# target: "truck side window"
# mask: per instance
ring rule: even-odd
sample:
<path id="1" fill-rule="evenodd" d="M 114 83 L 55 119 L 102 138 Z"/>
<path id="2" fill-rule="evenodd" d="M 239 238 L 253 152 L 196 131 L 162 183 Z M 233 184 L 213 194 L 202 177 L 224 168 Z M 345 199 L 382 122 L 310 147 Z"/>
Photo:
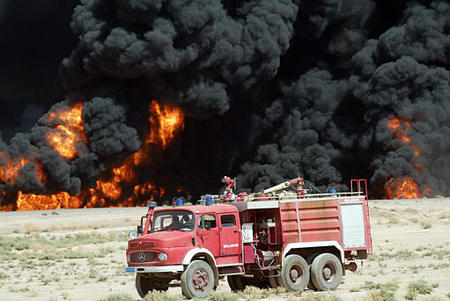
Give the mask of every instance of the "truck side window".
<path id="1" fill-rule="evenodd" d="M 221 218 L 221 224 L 223 228 L 230 227 L 234 227 L 236 225 L 235 220 L 235 216 L 233 215 L 222 215 Z"/>
<path id="2" fill-rule="evenodd" d="M 202 215 L 198 220 L 198 227 L 199 229 L 208 228 L 216 228 L 216 219 L 214 215 Z"/>

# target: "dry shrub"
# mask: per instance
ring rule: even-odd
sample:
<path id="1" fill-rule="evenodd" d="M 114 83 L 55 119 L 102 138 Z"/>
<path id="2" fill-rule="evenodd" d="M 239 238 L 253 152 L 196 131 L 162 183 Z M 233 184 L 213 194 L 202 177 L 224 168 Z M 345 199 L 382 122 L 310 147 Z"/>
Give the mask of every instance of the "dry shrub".
<path id="1" fill-rule="evenodd" d="M 363 301 L 385 301 L 382 294 L 379 290 L 371 290 L 365 295 L 360 299 Z"/>
<path id="2" fill-rule="evenodd" d="M 418 294 L 422 295 L 429 294 L 431 293 L 433 289 L 431 285 L 430 285 L 424 280 L 417 280 L 419 281 L 414 281 L 408 284 L 407 291 L 407 295 L 404 297 L 409 300 L 415 300 Z"/>
<path id="3" fill-rule="evenodd" d="M 273 295 L 281 295 L 287 293 L 286 289 L 282 287 L 272 288 L 263 289 L 253 286 L 246 286 L 245 290 L 242 293 L 243 296 L 250 296 L 251 298 L 258 299 L 263 299 Z M 293 294 L 300 294 L 303 292 L 297 292 Z"/>
<path id="4" fill-rule="evenodd" d="M 316 293 L 311 293 L 303 294 L 300 300 L 305 301 L 339 301 L 340 299 L 335 295 L 331 293 L 327 292 L 323 293 L 319 293 L 315 292 Z"/>
<path id="5" fill-rule="evenodd" d="M 450 217 L 449 213 L 445 212 L 441 212 L 439 216 L 439 219 L 449 219 Z"/>
<path id="6" fill-rule="evenodd" d="M 429 221 L 424 221 L 426 220 L 420 222 L 420 223 L 423 229 L 430 229 L 432 227 L 432 223 Z"/>
<path id="7" fill-rule="evenodd" d="M 410 207 L 406 208 L 404 211 L 405 213 L 414 214 L 418 214 L 419 212 L 417 209 Z"/>
<path id="8" fill-rule="evenodd" d="M 26 225 L 25 223 L 25 229 L 27 233 L 36 232 L 42 232 L 43 229 L 32 224 L 27 223 Z"/>
<path id="9" fill-rule="evenodd" d="M 446 301 L 446 299 L 442 297 L 438 296 L 429 296 L 429 297 L 422 299 L 425 301 Z"/>
<path id="10" fill-rule="evenodd" d="M 391 216 L 389 219 L 388 225 L 389 224 L 399 224 L 400 220 L 397 216 Z"/>
<path id="11" fill-rule="evenodd" d="M 169 301 L 184 300 L 186 299 L 182 296 L 168 296 L 166 292 L 163 292 L 154 290 L 150 292 L 141 300 L 146 301 Z"/>
<path id="12" fill-rule="evenodd" d="M 104 298 L 97 301 L 134 301 L 134 300 L 131 296 L 124 294 L 114 294 Z"/>
<path id="13" fill-rule="evenodd" d="M 364 298 L 364 300 L 369 301 L 396 301 L 395 294 L 398 289 L 398 285 L 396 281 L 384 283 L 385 284 L 377 284 L 371 281 L 364 283 L 364 285 L 360 288 L 365 289 L 371 289 L 371 291 Z"/>
<path id="14" fill-rule="evenodd" d="M 239 294 L 237 294 L 230 292 L 225 292 L 213 291 L 208 297 L 207 301 L 236 301 L 240 300 L 240 298 Z M 153 301 L 157 301 L 156 299 Z"/>
<path id="15" fill-rule="evenodd" d="M 264 290 L 256 287 L 254 286 L 247 286 L 243 292 L 243 294 L 251 297 L 255 299 L 260 299 L 265 298 L 269 296 L 269 294 L 268 290 Z"/>

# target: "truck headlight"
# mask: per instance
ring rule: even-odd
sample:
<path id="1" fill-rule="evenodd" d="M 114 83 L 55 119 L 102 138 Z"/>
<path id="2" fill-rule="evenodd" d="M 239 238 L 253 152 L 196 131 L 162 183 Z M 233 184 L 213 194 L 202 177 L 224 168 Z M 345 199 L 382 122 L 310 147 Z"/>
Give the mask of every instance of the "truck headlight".
<path id="1" fill-rule="evenodd" d="M 131 230 L 133 231 L 130 231 L 128 235 L 130 239 L 134 239 L 138 237 L 138 234 L 136 230 Z"/>
<path id="2" fill-rule="evenodd" d="M 130 260 L 130 255 L 129 254 L 125 257 L 127 257 L 127 261 L 129 264 Z"/>
<path id="3" fill-rule="evenodd" d="M 160 252 L 158 257 L 160 261 L 164 261 L 168 259 L 168 255 L 166 253 L 162 252 Z"/>

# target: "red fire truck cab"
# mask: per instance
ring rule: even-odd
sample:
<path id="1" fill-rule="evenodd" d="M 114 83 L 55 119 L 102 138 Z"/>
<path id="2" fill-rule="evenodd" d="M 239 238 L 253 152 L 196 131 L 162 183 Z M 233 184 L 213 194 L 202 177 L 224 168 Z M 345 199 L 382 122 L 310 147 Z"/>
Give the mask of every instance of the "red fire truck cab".
<path id="1" fill-rule="evenodd" d="M 168 290 L 170 280 L 181 279 L 182 294 L 189 298 L 205 297 L 217 287 L 219 279 L 226 276 L 231 289 L 235 291 L 243 290 L 248 284 L 263 288 L 282 286 L 291 291 L 300 291 L 308 287 L 318 290 L 332 290 L 338 286 L 346 269 L 356 270 L 356 259 L 366 259 L 371 251 L 371 238 L 367 197 L 363 194 L 367 189 L 365 180 L 356 180 L 358 191 L 343 193 L 307 194 L 300 177 L 254 194 L 235 194 L 227 191 L 221 196 L 206 196 L 203 200 L 204 205 L 186 206 L 156 207 L 156 203 L 149 201 L 147 214 L 141 218 L 141 224 L 138 228 L 138 236 L 128 241 L 126 272 L 136 272 L 136 288 L 142 298 L 151 290 Z M 296 191 L 287 191 L 296 185 Z"/>

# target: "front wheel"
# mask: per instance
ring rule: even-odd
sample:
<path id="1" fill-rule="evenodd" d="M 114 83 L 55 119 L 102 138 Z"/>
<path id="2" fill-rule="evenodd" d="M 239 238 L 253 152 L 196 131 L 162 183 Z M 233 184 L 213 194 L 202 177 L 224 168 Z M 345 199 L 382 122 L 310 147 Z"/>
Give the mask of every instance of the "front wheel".
<path id="1" fill-rule="evenodd" d="M 328 290 L 333 290 L 337 288 L 340 283 L 342 279 L 343 272 L 341 263 L 338 258 L 334 255 L 330 253 L 325 253 L 317 256 L 313 261 L 311 267 L 311 276 L 314 287 L 318 289 L 323 291 Z"/>
<path id="2" fill-rule="evenodd" d="M 169 284 L 170 280 L 168 279 L 153 277 L 149 274 L 145 274 L 137 273 L 136 276 L 136 280 L 135 282 L 137 291 L 141 298 L 144 298 L 147 293 L 153 290 L 167 291 L 169 287 Z"/>
<path id="3" fill-rule="evenodd" d="M 185 296 L 188 298 L 203 298 L 208 296 L 213 289 L 215 281 L 214 277 L 214 273 L 212 269 L 209 264 L 204 261 L 200 260 L 193 260 L 188 266 L 181 276 L 181 286 L 184 297 Z"/>
<path id="4" fill-rule="evenodd" d="M 301 291 L 305 289 L 308 284 L 310 277 L 309 266 L 302 256 L 297 255 L 293 254 L 287 256 L 284 260 L 279 278 L 280 283 L 289 291 Z"/>

